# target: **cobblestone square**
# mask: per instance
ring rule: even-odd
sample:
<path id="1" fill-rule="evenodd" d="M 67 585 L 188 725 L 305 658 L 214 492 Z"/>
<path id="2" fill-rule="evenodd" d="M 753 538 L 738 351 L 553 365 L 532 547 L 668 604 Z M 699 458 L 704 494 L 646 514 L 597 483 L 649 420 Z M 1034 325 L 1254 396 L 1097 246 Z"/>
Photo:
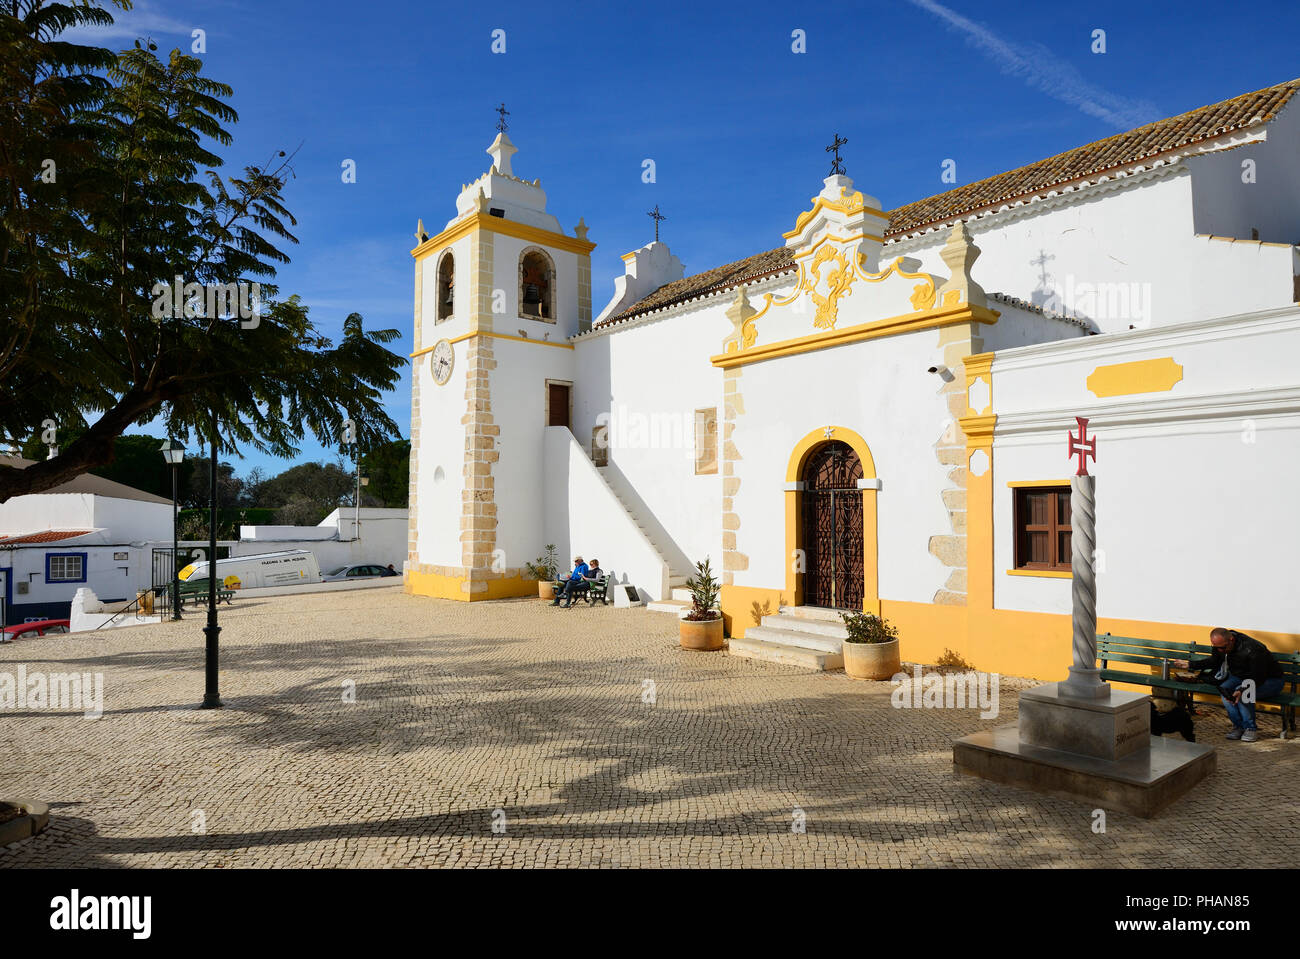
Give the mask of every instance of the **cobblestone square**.
<path id="1" fill-rule="evenodd" d="M 534 599 L 468 604 L 408 596 L 388 588 L 267 599 L 247 598 L 221 609 L 222 710 L 196 711 L 203 689 L 203 611 L 181 622 L 21 641 L 0 647 L 0 671 L 103 673 L 104 716 L 87 720 L 80 711 L 20 709 L 4 713 L 0 797 L 43 800 L 52 806 L 48 831 L 0 850 L 0 867 L 345 867 L 350 866 L 571 867 L 1200 867 L 1291 866 L 1299 856 L 1300 744 L 1277 739 L 1277 715 L 1263 715 L 1257 744 L 1226 743 L 1223 712 L 1209 709 L 1197 718 L 1198 739 L 1218 747 L 1219 771 L 1173 807 L 1149 822 L 1113 811 L 1098 834 L 1090 808 L 952 774 L 951 741 L 977 729 L 1016 722 L 1015 693 L 1033 682 L 1002 677 L 1000 716 L 982 720 L 977 709 L 892 709 L 890 685 L 678 648 L 674 617 L 641 609 L 553 609 Z"/>

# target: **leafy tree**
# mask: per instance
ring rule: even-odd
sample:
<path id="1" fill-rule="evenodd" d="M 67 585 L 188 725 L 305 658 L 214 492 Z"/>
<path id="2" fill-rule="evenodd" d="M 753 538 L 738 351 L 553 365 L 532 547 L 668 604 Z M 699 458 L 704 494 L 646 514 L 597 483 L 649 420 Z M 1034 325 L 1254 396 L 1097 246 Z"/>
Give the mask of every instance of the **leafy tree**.
<path id="1" fill-rule="evenodd" d="M 392 508 L 404 508 L 408 506 L 409 492 L 409 470 L 411 445 L 409 439 L 397 439 L 380 445 L 364 453 L 362 460 L 363 475 L 369 478 L 369 485 L 363 489 L 362 505 L 372 505 Z"/>
<path id="2" fill-rule="evenodd" d="M 197 456 L 192 462 L 188 484 L 181 487 L 179 497 L 184 507 L 209 509 L 210 503 L 211 475 L 210 460 L 207 456 Z M 252 505 L 245 494 L 245 482 L 235 475 L 234 467 L 228 462 L 219 462 L 217 472 L 218 504 L 221 509 Z"/>
<path id="3" fill-rule="evenodd" d="M 71 25 L 112 22 L 100 0 L 75 5 L 11 0 L 1 15 L 0 165 L 5 184 L 0 203 L 0 367 L 0 442 L 23 443 L 49 418 L 62 427 L 95 413 L 99 416 L 55 458 L 22 470 L 0 466 L 0 499 L 50 488 L 113 459 L 115 439 L 166 410 L 167 431 L 195 449 L 215 437 L 220 453 L 238 454 L 242 443 L 279 457 L 293 457 L 308 430 L 327 446 L 340 443 L 349 416 L 365 449 L 398 432 L 379 402 L 382 391 L 395 385 L 405 359 L 383 347 L 398 336 L 397 330 L 366 331 L 359 313 L 348 315 L 338 344 L 319 333 L 297 296 L 279 300 L 272 280 L 295 236 L 282 193 L 293 170 L 285 154 L 226 179 L 216 171 L 224 162 L 214 150 L 231 144 L 231 87 L 202 76 L 202 61 L 174 49 L 165 61 L 146 43 L 119 53 L 58 42 L 57 35 Z M 182 296 L 181 315 L 157 309 L 175 276 L 187 283 L 260 285 L 261 315 L 239 322 L 219 303 Z M 53 182 L 42 178 L 42 160 L 53 156 L 58 172 Z"/>
<path id="4" fill-rule="evenodd" d="M 147 492 L 170 499 L 172 495 L 171 467 L 166 464 L 161 454 L 162 438 L 136 434 L 120 436 L 114 440 L 113 458 L 107 465 L 93 468 L 89 473 Z M 190 491 L 198 488 L 198 481 L 193 478 L 196 468 L 196 451 L 190 449 L 178 470 L 177 483 L 178 497 L 182 503 L 192 503 L 194 498 Z M 48 450 L 39 434 L 34 433 L 22 447 L 21 456 L 40 462 L 48 457 Z M 59 430 L 56 437 L 58 447 L 71 443 L 87 429 L 83 420 Z M 207 502 L 207 487 L 203 486 L 203 504 Z M 206 460 L 203 460 L 203 475 L 206 484 Z"/>
<path id="5" fill-rule="evenodd" d="M 256 505 L 276 508 L 275 523 L 285 525 L 316 525 L 336 508 L 352 504 L 355 493 L 355 475 L 344 468 L 342 463 L 311 462 L 297 465 L 274 477 L 261 483 L 257 491 Z"/>

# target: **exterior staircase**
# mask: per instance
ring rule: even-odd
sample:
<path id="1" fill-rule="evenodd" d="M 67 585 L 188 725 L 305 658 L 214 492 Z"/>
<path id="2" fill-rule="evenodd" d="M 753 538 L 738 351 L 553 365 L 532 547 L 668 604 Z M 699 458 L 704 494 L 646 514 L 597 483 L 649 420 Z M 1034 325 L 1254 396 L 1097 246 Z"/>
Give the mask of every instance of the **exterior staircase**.
<path id="1" fill-rule="evenodd" d="M 812 607 L 781 606 L 777 614 L 763 616 L 760 626 L 748 628 L 744 637 L 728 639 L 729 653 L 734 656 L 802 667 L 815 670 L 835 670 L 843 668 L 842 642 L 848 635 L 837 611 Z"/>
<path id="2" fill-rule="evenodd" d="M 668 575 L 668 584 L 670 595 L 660 600 L 647 602 L 646 608 L 655 611 L 675 613 L 680 619 L 692 606 L 691 592 L 684 587 L 689 575 L 674 568 L 668 558 L 671 554 L 647 526 L 643 518 L 632 508 L 620 486 L 611 481 L 611 474 L 606 467 L 597 466 L 597 470 L 605 480 L 606 484 L 647 540 L 656 550 L 669 568 Z"/>
<path id="3" fill-rule="evenodd" d="M 646 608 L 653 611 L 674 613 L 680 618 L 684 617 L 693 605 L 692 595 L 690 590 L 684 586 L 688 577 L 684 574 L 670 570 L 670 597 L 662 600 L 647 603 Z"/>

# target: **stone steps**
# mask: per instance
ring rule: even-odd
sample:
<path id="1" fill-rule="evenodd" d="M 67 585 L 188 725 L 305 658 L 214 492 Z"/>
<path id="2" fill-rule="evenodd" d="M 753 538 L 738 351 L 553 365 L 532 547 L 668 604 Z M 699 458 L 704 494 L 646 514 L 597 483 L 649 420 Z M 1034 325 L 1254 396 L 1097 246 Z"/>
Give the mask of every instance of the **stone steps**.
<path id="1" fill-rule="evenodd" d="M 848 638 L 848 632 L 842 623 L 791 615 L 787 613 L 762 616 L 761 627 L 768 629 L 802 633 L 832 638 L 842 641 Z"/>
<path id="2" fill-rule="evenodd" d="M 757 640 L 833 653 L 840 653 L 842 648 L 842 638 L 782 628 L 775 628 L 765 624 L 761 626 L 747 628 L 744 639 Z"/>
<path id="3" fill-rule="evenodd" d="M 843 669 L 843 653 L 811 648 L 763 639 L 752 639 L 748 636 L 741 638 L 733 638 L 728 641 L 729 655 L 821 671 Z M 752 629 L 746 633 L 754 633 Z"/>
<path id="4" fill-rule="evenodd" d="M 692 608 L 693 603 L 674 599 L 665 599 L 663 600 L 647 602 L 645 608 L 652 611 L 674 613 L 680 618 L 684 617 L 688 611 Z"/>
<path id="5" fill-rule="evenodd" d="M 782 606 L 778 614 L 764 616 L 759 626 L 748 628 L 743 638 L 730 640 L 729 650 L 732 655 L 818 670 L 843 669 L 842 644 L 848 634 L 836 611 L 807 607 Z"/>

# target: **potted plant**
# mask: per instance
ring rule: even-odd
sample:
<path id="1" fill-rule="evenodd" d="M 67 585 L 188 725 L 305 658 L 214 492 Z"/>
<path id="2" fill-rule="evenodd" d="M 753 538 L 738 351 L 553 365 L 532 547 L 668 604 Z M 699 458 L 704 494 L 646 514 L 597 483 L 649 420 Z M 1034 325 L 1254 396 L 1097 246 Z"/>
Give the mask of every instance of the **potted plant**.
<path id="1" fill-rule="evenodd" d="M 697 575 L 687 580 L 686 587 L 691 590 L 693 603 L 690 610 L 679 623 L 679 640 L 682 648 L 696 650 L 720 650 L 724 644 L 722 613 L 716 607 L 720 591 L 720 584 L 712 575 L 710 562 L 707 558 L 696 565 Z"/>
<path id="2" fill-rule="evenodd" d="M 882 618 L 874 615 L 857 612 L 840 613 L 848 635 L 842 645 L 845 673 L 854 679 L 886 680 L 901 671 L 897 629 Z"/>
<path id="3" fill-rule="evenodd" d="M 544 548 L 544 555 L 537 558 L 536 562 L 525 562 L 526 573 L 539 581 L 539 597 L 545 600 L 554 599 L 555 582 L 558 575 L 558 556 L 555 544 L 547 544 Z"/>

